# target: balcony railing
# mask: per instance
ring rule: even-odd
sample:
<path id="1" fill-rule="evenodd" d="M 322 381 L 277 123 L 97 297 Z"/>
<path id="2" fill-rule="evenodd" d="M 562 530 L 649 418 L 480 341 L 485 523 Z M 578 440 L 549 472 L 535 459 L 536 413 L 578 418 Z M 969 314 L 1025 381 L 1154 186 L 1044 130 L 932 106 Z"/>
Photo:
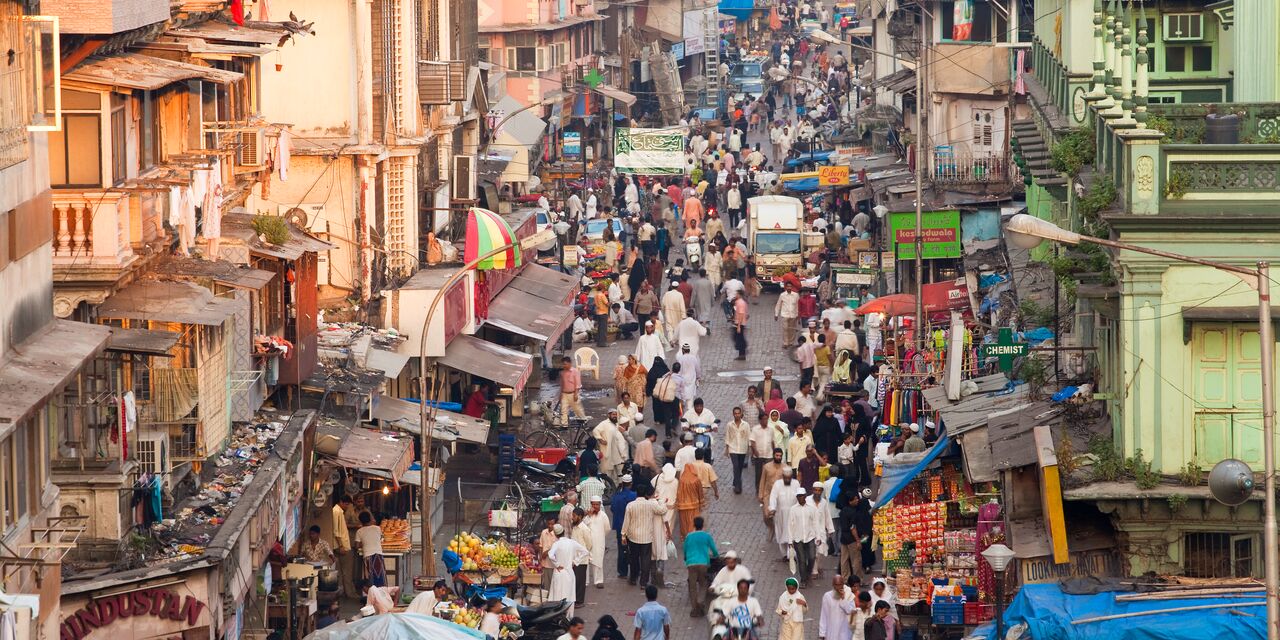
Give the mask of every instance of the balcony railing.
<path id="1" fill-rule="evenodd" d="M 991 184 L 1008 182 L 1008 157 L 999 154 L 981 155 L 955 155 L 944 152 L 937 152 L 933 158 L 931 179 L 937 183 L 960 184 Z"/>
<path id="2" fill-rule="evenodd" d="M 53 244 L 54 266 L 124 266 L 133 259 L 130 237 L 128 195 L 117 193 L 56 191 L 53 196 L 53 219 L 54 235 Z"/>
<path id="3" fill-rule="evenodd" d="M 1050 48 L 1046 47 L 1042 40 L 1037 35 L 1033 40 L 1031 54 L 1031 63 L 1035 79 L 1044 87 L 1052 101 L 1062 113 L 1070 113 L 1072 109 L 1070 91 L 1070 77 L 1067 69 Z"/>

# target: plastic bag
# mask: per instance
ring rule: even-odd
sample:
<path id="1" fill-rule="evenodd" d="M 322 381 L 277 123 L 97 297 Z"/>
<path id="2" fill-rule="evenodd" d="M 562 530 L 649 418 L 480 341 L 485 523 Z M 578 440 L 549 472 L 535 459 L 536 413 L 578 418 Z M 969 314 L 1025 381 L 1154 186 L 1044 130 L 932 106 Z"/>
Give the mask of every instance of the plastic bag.
<path id="1" fill-rule="evenodd" d="M 395 604 L 392 598 L 385 588 L 373 586 L 368 588 L 367 597 L 367 605 L 374 607 L 376 613 L 380 614 L 389 612 L 394 608 Z"/>
<path id="2" fill-rule="evenodd" d="M 797 565 L 794 547 L 792 546 L 788 546 L 787 553 L 787 558 L 789 570 L 792 575 L 796 574 L 797 570 Z"/>
<path id="3" fill-rule="evenodd" d="M 666 545 L 667 557 L 670 559 L 678 558 L 675 544 L 672 540 L 668 539 Z"/>

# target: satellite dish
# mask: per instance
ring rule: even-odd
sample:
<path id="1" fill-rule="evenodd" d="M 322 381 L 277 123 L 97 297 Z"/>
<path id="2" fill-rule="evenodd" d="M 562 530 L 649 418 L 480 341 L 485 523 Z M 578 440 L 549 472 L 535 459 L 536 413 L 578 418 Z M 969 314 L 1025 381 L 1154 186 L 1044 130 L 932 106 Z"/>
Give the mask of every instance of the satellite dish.
<path id="1" fill-rule="evenodd" d="M 304 209 L 297 207 L 293 207 L 288 210 L 285 215 L 286 219 L 291 223 L 300 228 L 305 229 L 309 228 L 308 214 Z"/>
<path id="2" fill-rule="evenodd" d="M 1236 459 L 1226 459 L 1216 464 L 1208 476 L 1208 482 L 1211 493 L 1215 499 L 1224 504 L 1234 506 L 1244 503 L 1252 493 L 1255 485 L 1253 473 L 1250 467 L 1243 461 Z"/>

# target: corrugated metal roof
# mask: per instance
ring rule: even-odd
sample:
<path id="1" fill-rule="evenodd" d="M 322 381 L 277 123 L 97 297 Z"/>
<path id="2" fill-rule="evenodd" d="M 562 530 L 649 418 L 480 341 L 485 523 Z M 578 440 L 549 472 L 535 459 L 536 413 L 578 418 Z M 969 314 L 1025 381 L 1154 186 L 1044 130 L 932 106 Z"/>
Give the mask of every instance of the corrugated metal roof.
<path id="1" fill-rule="evenodd" d="M 109 327 L 57 319 L 10 350 L 7 357 L 0 360 L 0 403 L 0 437 L 4 437 L 74 375 L 84 363 L 104 346 L 110 334 Z"/>
<path id="2" fill-rule="evenodd" d="M 262 270 L 221 260 L 215 261 L 175 256 L 166 259 L 156 265 L 155 271 L 160 274 L 201 278 L 208 278 L 226 285 L 253 290 L 259 290 L 269 284 L 276 274 L 274 272 Z"/>
<path id="3" fill-rule="evenodd" d="M 139 53 L 127 53 L 114 56 L 92 59 L 63 76 L 64 80 L 81 82 L 114 87 L 122 87 L 146 90 L 155 90 L 176 82 L 197 78 L 221 84 L 227 84 L 244 78 L 241 73 L 164 59 Z"/>
<path id="4" fill-rule="evenodd" d="M 200 24 L 167 31 L 165 35 L 193 37 L 231 42 L 266 44 L 275 44 L 290 33 L 284 30 L 266 30 L 239 26 L 216 21 L 208 21 Z"/>
<path id="5" fill-rule="evenodd" d="M 606 20 L 608 16 L 602 15 L 592 16 L 570 16 L 562 20 L 538 23 L 511 24 L 492 26 L 480 26 L 478 31 L 483 34 L 488 33 L 501 33 L 535 31 L 549 31 L 561 29 L 589 22 Z"/>
<path id="6" fill-rule="evenodd" d="M 218 326 L 234 314 L 239 304 L 234 300 L 215 297 L 208 289 L 189 282 L 167 281 L 141 281 L 133 284 L 110 297 L 98 307 L 98 317 L 110 319 L 132 319 L 212 326 Z"/>
<path id="7" fill-rule="evenodd" d="M 334 248 L 333 245 L 308 235 L 303 230 L 288 222 L 290 239 L 280 245 L 274 245 L 261 241 L 252 227 L 253 216 L 239 213 L 227 213 L 222 218 L 222 237 L 237 239 L 248 245 L 252 253 L 290 260 L 295 260 L 307 252 L 321 252 Z"/>
<path id="8" fill-rule="evenodd" d="M 181 337 L 179 333 L 167 331 L 112 327 L 110 336 L 107 343 L 106 350 L 126 353 L 131 353 L 165 357 L 173 357 L 169 352 Z"/>

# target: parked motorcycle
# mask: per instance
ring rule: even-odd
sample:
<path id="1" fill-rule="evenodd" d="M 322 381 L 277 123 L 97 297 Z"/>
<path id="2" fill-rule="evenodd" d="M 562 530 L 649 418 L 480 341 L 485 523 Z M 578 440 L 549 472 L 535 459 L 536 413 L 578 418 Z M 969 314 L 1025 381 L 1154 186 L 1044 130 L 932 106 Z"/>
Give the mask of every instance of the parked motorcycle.
<path id="1" fill-rule="evenodd" d="M 566 614 L 572 604 L 572 600 L 563 600 L 546 602 L 532 607 L 517 605 L 517 612 L 521 621 L 522 637 L 527 640 L 555 640 L 568 632 L 568 620 Z"/>

